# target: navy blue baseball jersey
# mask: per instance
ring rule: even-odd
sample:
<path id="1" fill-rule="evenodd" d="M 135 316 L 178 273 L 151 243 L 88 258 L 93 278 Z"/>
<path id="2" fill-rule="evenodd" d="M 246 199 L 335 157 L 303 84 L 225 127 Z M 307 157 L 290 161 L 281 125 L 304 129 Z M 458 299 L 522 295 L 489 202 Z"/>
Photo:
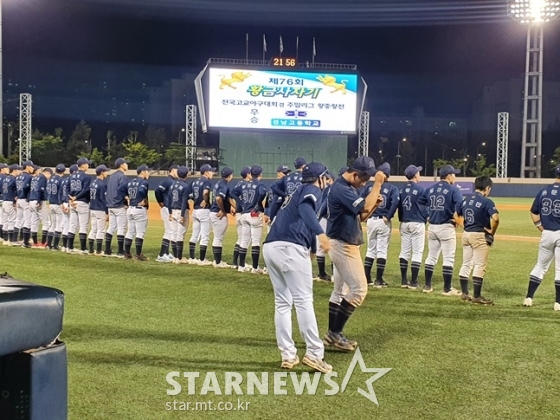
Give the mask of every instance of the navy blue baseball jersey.
<path id="1" fill-rule="evenodd" d="M 212 204 L 210 208 L 210 212 L 217 213 L 221 210 L 216 200 L 219 196 L 223 201 L 223 206 L 226 213 L 230 213 L 231 205 L 229 200 L 230 198 L 230 190 L 228 184 L 228 182 L 221 178 L 212 188 L 212 193 L 213 197 Z"/>
<path id="2" fill-rule="evenodd" d="M 147 200 L 149 187 L 148 180 L 138 177 L 128 182 L 125 186 L 126 194 L 129 198 L 129 205 L 132 207 L 138 207 L 147 204 Z M 146 201 L 142 203 L 145 199 Z"/>
<path id="3" fill-rule="evenodd" d="M 317 213 L 317 215 L 318 219 L 322 219 L 327 217 L 327 209 L 328 197 L 332 188 L 332 185 L 327 185 L 322 191 L 322 200 L 321 205 Z"/>
<path id="4" fill-rule="evenodd" d="M 6 174 L 2 173 L 0 173 L 0 201 L 3 201 L 2 188 L 3 181 L 6 177 Z"/>
<path id="5" fill-rule="evenodd" d="M 242 214 L 243 208 L 242 210 L 241 200 L 236 199 L 231 195 L 232 191 L 237 189 L 239 190 L 243 184 L 244 183 L 249 181 L 244 180 L 240 180 L 236 185 L 233 190 L 230 190 L 230 194 L 231 198 L 233 198 L 236 204 L 236 209 L 235 207 L 236 213 Z"/>
<path id="6" fill-rule="evenodd" d="M 327 236 L 332 239 L 336 239 L 352 245 L 360 245 L 364 243 L 362 229 L 359 215 L 365 205 L 365 199 L 359 194 L 357 189 L 350 184 L 343 177 L 339 177 L 332 186 L 330 193 L 327 199 Z"/>
<path id="7" fill-rule="evenodd" d="M 429 211 L 429 222 L 433 225 L 439 225 L 449 223 L 453 223 L 453 217 L 455 213 L 459 213 L 463 199 L 462 195 L 458 188 L 445 181 L 441 181 L 427 189 L 426 193 L 427 203 Z"/>
<path id="8" fill-rule="evenodd" d="M 491 225 L 490 221 L 493 215 L 498 213 L 494 203 L 491 199 L 484 197 L 480 192 L 475 192 L 474 194 L 464 198 L 458 215 L 464 217 L 464 230 L 467 232 L 486 232 L 486 229 L 490 229 Z"/>
<path id="9" fill-rule="evenodd" d="M 26 172 L 22 172 L 16 179 L 17 195 L 18 199 L 27 200 L 29 195 L 32 176 Z"/>
<path id="10" fill-rule="evenodd" d="M 102 179 L 97 178 L 92 181 L 90 188 L 90 210 L 95 211 L 102 211 L 108 214 L 108 209 L 106 203 L 106 197 L 107 185 Z"/>
<path id="11" fill-rule="evenodd" d="M 46 188 L 48 179 L 42 174 L 39 175 L 32 178 L 30 186 L 29 201 L 45 201 L 47 198 Z"/>
<path id="12" fill-rule="evenodd" d="M 400 197 L 398 209 L 398 216 L 400 221 L 405 223 L 410 222 L 426 223 L 428 216 L 427 199 L 425 189 L 421 187 L 415 182 L 409 181 L 404 187 L 400 189 Z"/>
<path id="13" fill-rule="evenodd" d="M 316 217 L 322 201 L 322 194 L 320 188 L 311 184 L 305 184 L 298 187 L 291 195 L 286 198 L 282 207 L 278 212 L 265 241 L 267 243 L 278 241 L 283 241 L 293 243 L 304 246 L 308 249 L 314 250 L 316 242 L 316 236 L 320 234 L 324 233 Z"/>
<path id="14" fill-rule="evenodd" d="M 264 212 L 263 202 L 267 194 L 267 190 L 263 183 L 256 179 L 250 181 L 241 183 L 230 193 L 232 197 L 241 204 L 242 213 L 249 213 L 253 211 L 260 212 Z"/>
<path id="15" fill-rule="evenodd" d="M 69 192 L 70 176 L 67 176 L 62 178 L 60 186 L 59 193 L 60 202 L 61 204 L 70 202 L 68 196 Z"/>
<path id="16" fill-rule="evenodd" d="M 170 188 L 172 187 L 175 182 L 175 178 L 170 175 L 162 181 L 156 189 L 154 193 L 158 203 L 163 203 L 168 208 L 169 192 Z"/>
<path id="17" fill-rule="evenodd" d="M 203 176 L 194 181 L 191 185 L 193 201 L 195 210 L 203 208 L 201 205 L 204 200 L 204 195 L 207 190 L 208 192 L 208 197 L 212 187 L 210 180 Z M 207 202 L 204 208 L 209 209 L 211 203 Z"/>
<path id="18" fill-rule="evenodd" d="M 106 204 L 109 209 L 114 208 L 120 208 L 125 206 L 126 202 L 125 198 L 127 195 L 127 191 L 126 187 L 129 181 L 129 180 L 126 176 L 122 171 L 118 170 L 109 176 L 107 183 L 107 187 Z"/>
<path id="19" fill-rule="evenodd" d="M 91 184 L 91 177 L 81 170 L 79 170 L 70 176 L 69 185 L 68 195 L 75 198 L 75 201 L 89 203 L 90 195 L 89 189 Z"/>
<path id="20" fill-rule="evenodd" d="M 184 180 L 178 179 L 169 187 L 168 194 L 169 192 L 168 207 L 167 205 L 170 215 L 173 210 L 181 210 L 181 217 L 184 217 L 187 212 L 189 205 L 188 201 L 191 194 L 191 185 L 186 183 Z"/>
<path id="21" fill-rule="evenodd" d="M 3 178 L 1 187 L 2 191 L 2 197 L 3 201 L 9 202 L 13 202 L 17 196 L 16 177 L 10 174 Z"/>
<path id="22" fill-rule="evenodd" d="M 399 192 L 397 187 L 393 185 L 388 183 L 384 183 L 380 191 L 380 194 L 383 200 L 380 204 L 375 210 L 370 217 L 373 218 L 380 218 L 384 217 L 390 220 L 393 218 L 398 208 L 399 200 Z M 364 198 L 368 196 L 373 188 L 373 184 L 368 184 L 361 194 Z"/>
<path id="23" fill-rule="evenodd" d="M 60 189 L 63 178 L 55 173 L 47 182 L 46 190 L 47 194 L 47 199 L 50 205 L 61 205 L 61 198 Z"/>
<path id="24" fill-rule="evenodd" d="M 555 183 L 541 190 L 537 195 L 531 207 L 531 214 L 540 215 L 542 225 L 545 230 L 552 231 L 560 231 L 560 183 Z"/>
<path id="25" fill-rule="evenodd" d="M 302 171 L 296 171 L 291 173 L 278 181 L 272 184 L 271 187 L 272 192 L 280 197 L 284 197 L 293 193 L 301 183 L 302 177 Z"/>

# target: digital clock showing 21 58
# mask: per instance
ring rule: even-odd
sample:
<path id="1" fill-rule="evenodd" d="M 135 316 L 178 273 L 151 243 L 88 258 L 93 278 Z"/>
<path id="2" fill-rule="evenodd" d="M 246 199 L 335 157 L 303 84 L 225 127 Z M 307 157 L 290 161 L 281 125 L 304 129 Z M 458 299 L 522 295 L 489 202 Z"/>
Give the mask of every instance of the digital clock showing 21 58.
<path id="1" fill-rule="evenodd" d="M 293 58 L 276 57 L 271 59 L 271 65 L 274 67 L 297 67 L 297 59 Z"/>

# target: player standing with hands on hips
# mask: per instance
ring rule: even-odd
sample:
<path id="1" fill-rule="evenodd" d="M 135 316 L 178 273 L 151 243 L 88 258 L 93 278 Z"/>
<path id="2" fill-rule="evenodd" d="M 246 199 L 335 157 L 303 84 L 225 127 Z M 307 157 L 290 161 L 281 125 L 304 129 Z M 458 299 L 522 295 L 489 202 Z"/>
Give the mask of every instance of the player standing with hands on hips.
<path id="1" fill-rule="evenodd" d="M 432 293 L 432 279 L 434 268 L 441 253 L 443 258 L 443 268 L 444 289 L 441 295 L 448 296 L 461 296 L 461 292 L 452 287 L 452 279 L 456 248 L 456 226 L 461 223 L 458 215 L 463 199 L 461 192 L 454 186 L 456 175 L 461 172 L 450 165 L 446 165 L 439 169 L 440 182 L 430 187 L 426 193 L 429 210 L 428 249 L 428 254 L 425 264 L 425 272 L 426 282 L 423 292 Z"/>
<path id="2" fill-rule="evenodd" d="M 211 180 L 216 169 L 209 164 L 205 164 L 200 167 L 201 177 L 193 182 L 191 186 L 194 206 L 193 217 L 193 229 L 189 244 L 189 251 L 190 255 L 189 264 L 195 264 L 203 266 L 212 265 L 212 262 L 206 259 L 207 248 L 209 241 L 211 227 L 210 214 L 210 194 L 212 187 L 210 180 Z M 200 257 L 198 261 L 195 259 L 196 243 L 200 243 Z"/>
<path id="3" fill-rule="evenodd" d="M 367 283 L 360 251 L 360 245 L 364 244 L 361 222 L 366 221 L 373 212 L 380 204 L 380 193 L 382 185 L 385 181 L 385 173 L 376 170 L 373 159 L 369 157 L 360 157 L 355 160 L 346 173 L 336 180 L 331 189 L 328 199 L 327 235 L 330 239 L 331 248 L 329 255 L 334 265 L 333 281 L 334 289 L 329 302 L 329 330 L 323 340 L 324 344 L 346 351 L 354 351 L 358 343 L 345 337 L 343 331 L 348 320 L 356 308 L 361 305 L 367 294 Z M 365 197 L 361 197 L 357 189 L 363 187 L 368 180 L 375 175 L 375 183 L 370 193 Z"/>
<path id="4" fill-rule="evenodd" d="M 118 252 L 116 256 L 119 258 L 124 258 L 124 238 L 127 226 L 126 188 L 125 188 L 128 183 L 128 179 L 125 174 L 128 169 L 128 161 L 123 158 L 117 158 L 115 162 L 116 171 L 109 176 L 107 183 L 106 204 L 108 208 L 109 216 L 109 224 L 105 236 L 105 247 L 104 256 L 108 257 L 112 257 L 112 239 L 114 234 L 117 233 Z"/>
<path id="5" fill-rule="evenodd" d="M 303 363 L 320 372 L 327 373 L 332 372 L 332 366 L 324 362 L 324 346 L 320 338 L 313 303 L 313 283 L 312 264 L 310 254 L 316 251 L 316 238 L 327 252 L 330 248 L 330 243 L 319 223 L 316 216 L 321 204 L 321 190 L 326 184 L 326 167 L 319 163 L 310 163 L 304 167 L 302 174 L 302 183 L 285 201 L 275 218 L 264 244 L 263 253 L 275 293 L 275 321 L 277 342 L 282 358 L 281 368 L 290 369 L 299 364 L 296 347 L 292 338 L 292 307 L 295 306 L 299 328 L 307 348 Z"/>
<path id="6" fill-rule="evenodd" d="M 90 191 L 91 177 L 85 173 L 93 162 L 85 158 L 81 158 L 77 161 L 78 169 L 70 178 L 69 188 L 70 218 L 70 227 L 68 237 L 68 248 L 67 252 L 73 252 L 74 237 L 77 231 L 79 234 L 80 248 L 79 253 L 88 254 L 87 245 L 87 238 L 90 215 L 89 203 L 90 199 Z"/>
<path id="7" fill-rule="evenodd" d="M 223 245 L 223 241 L 228 225 L 228 216 L 231 212 L 230 191 L 228 184 L 233 177 L 233 170 L 228 167 L 224 167 L 221 171 L 221 179 L 213 186 L 213 201 L 210 210 L 210 218 L 214 237 L 212 245 L 214 258 L 213 266 L 217 268 L 230 268 L 229 264 L 222 260 Z"/>
<path id="8" fill-rule="evenodd" d="M 131 251 L 132 241 L 135 240 L 136 255 L 135 259 L 139 261 L 148 261 L 148 259 L 142 252 L 144 236 L 147 229 L 148 221 L 148 207 L 149 209 L 148 194 L 149 186 L 148 182 L 150 170 L 146 165 L 140 165 L 137 169 L 137 178 L 128 182 L 125 187 L 129 202 L 127 213 L 128 228 L 126 233 L 124 242 L 125 254 L 125 259 L 132 259 Z"/>
<path id="9" fill-rule="evenodd" d="M 530 211 L 532 220 L 534 224 L 542 233 L 538 254 L 537 262 L 530 274 L 530 278 L 527 295 L 522 306 L 528 307 L 532 306 L 535 293 L 541 283 L 544 276 L 548 270 L 552 261 L 555 260 L 555 283 L 556 297 L 554 305 L 554 311 L 560 311 L 560 164 L 554 168 L 556 178 L 555 182 L 539 192 L 534 201 Z"/>

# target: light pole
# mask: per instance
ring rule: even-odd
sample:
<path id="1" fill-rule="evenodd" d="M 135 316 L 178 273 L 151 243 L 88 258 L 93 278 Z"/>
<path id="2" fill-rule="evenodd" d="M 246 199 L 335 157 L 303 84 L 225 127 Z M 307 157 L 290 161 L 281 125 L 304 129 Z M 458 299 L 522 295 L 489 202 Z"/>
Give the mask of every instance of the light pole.
<path id="1" fill-rule="evenodd" d="M 523 122 L 521 164 L 521 177 L 524 178 L 527 174 L 531 177 L 541 178 L 542 156 L 542 108 L 543 86 L 543 28 L 544 24 L 556 18 L 560 13 L 560 0 L 508 0 L 508 15 L 515 20 L 528 26 L 527 36 L 526 63 L 524 94 Z"/>

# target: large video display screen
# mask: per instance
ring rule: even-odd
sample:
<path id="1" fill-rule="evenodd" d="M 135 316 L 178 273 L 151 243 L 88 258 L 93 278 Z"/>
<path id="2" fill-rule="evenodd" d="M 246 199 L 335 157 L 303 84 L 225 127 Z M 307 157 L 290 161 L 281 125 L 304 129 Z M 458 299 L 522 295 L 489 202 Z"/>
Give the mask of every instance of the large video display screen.
<path id="1" fill-rule="evenodd" d="M 225 128 L 283 130 L 294 130 L 314 132 L 320 131 L 346 133 L 356 133 L 358 98 L 358 75 L 324 72 L 304 72 L 277 70 L 246 70 L 231 68 L 209 68 L 208 113 L 208 127 L 213 128 Z"/>

